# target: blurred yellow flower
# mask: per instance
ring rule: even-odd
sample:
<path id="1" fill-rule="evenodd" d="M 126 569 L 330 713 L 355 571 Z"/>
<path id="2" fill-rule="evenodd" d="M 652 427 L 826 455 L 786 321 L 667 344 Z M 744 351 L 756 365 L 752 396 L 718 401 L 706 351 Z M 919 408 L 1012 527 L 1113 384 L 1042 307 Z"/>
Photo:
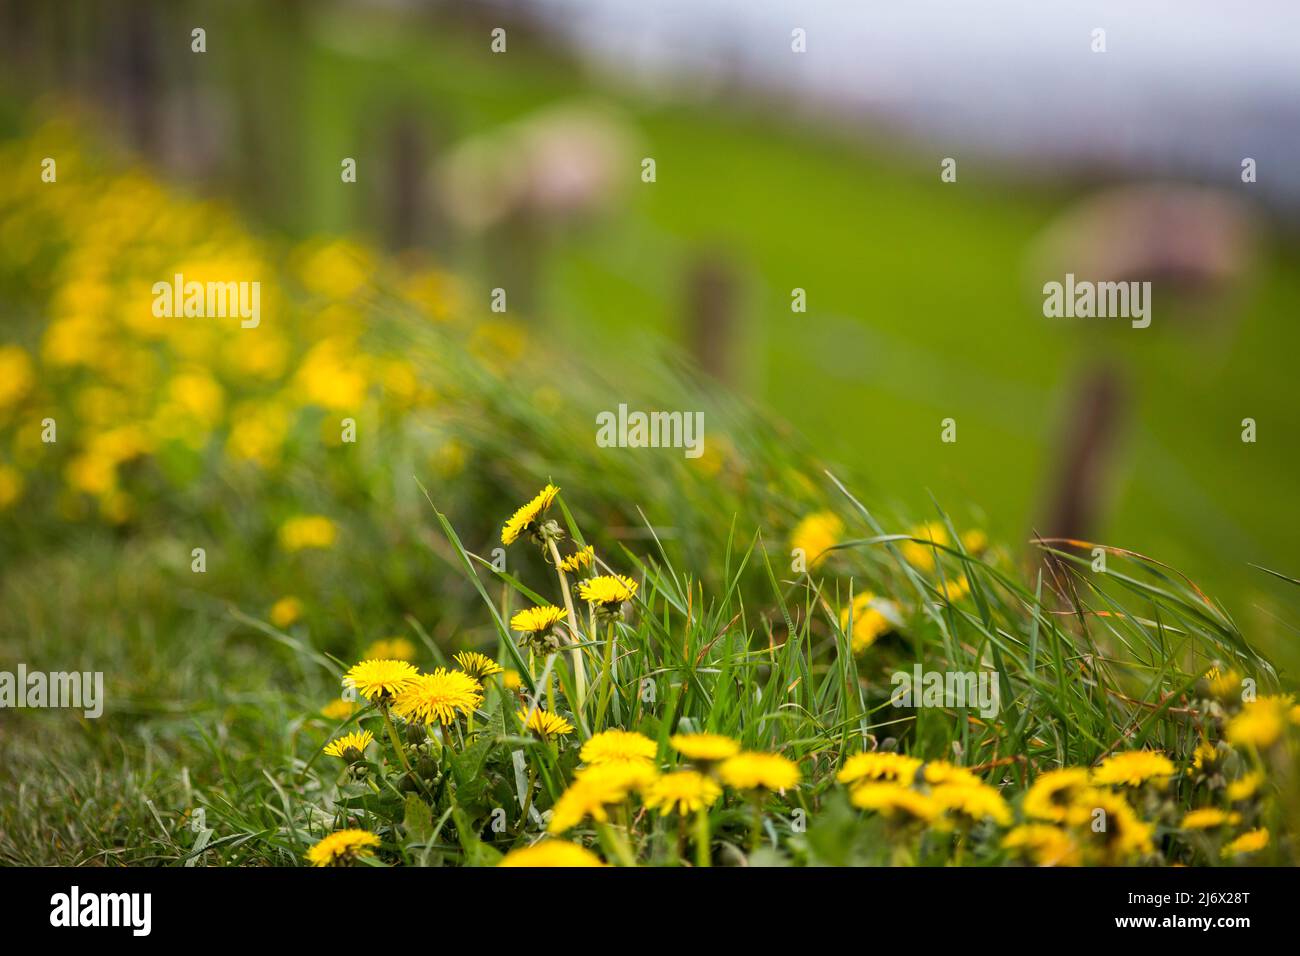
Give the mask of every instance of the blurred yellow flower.
<path id="1" fill-rule="evenodd" d="M 373 641 L 363 653 L 362 657 L 366 659 L 388 659 L 402 661 L 412 661 L 417 655 L 417 646 L 410 640 L 400 635 Z"/>
<path id="2" fill-rule="evenodd" d="M 919 540 L 901 542 L 900 549 L 903 556 L 911 565 L 924 572 L 934 571 L 935 565 L 935 550 L 928 541 L 940 547 L 948 546 L 950 542 L 946 527 L 940 522 L 932 521 L 913 528 L 909 533 L 911 537 Z"/>
<path id="3" fill-rule="evenodd" d="M 854 806 L 879 813 L 888 818 L 895 820 L 903 819 L 924 822 L 934 821 L 941 810 L 932 798 L 908 787 L 893 783 L 874 783 L 868 782 L 859 784 L 850 791 L 850 801 Z"/>
<path id="4" fill-rule="evenodd" d="M 608 818 L 607 806 L 623 802 L 635 788 L 637 780 L 626 772 L 627 768 L 605 767 L 596 769 L 602 772 L 579 775 L 555 803 L 547 831 L 555 834 L 564 833 L 578 825 L 585 819 L 590 818 L 599 823 L 607 822 Z"/>
<path id="5" fill-rule="evenodd" d="M 23 489 L 23 480 L 21 474 L 11 466 L 0 464 L 0 510 L 6 509 L 12 505 L 21 497 Z"/>
<path id="6" fill-rule="evenodd" d="M 792 532 L 790 544 L 792 550 L 797 549 L 801 550 L 809 568 L 816 566 L 828 557 L 827 550 L 839 543 L 844 531 L 843 521 L 833 512 L 821 511 L 808 515 L 799 522 Z"/>
<path id="7" fill-rule="evenodd" d="M 1189 810 L 1184 815 L 1180 827 L 1185 830 L 1207 830 L 1239 823 L 1241 819 L 1240 814 L 1210 807 Z"/>
<path id="8" fill-rule="evenodd" d="M 732 788 L 742 790 L 764 789 L 777 792 L 782 792 L 797 785 L 801 775 L 796 763 L 779 754 L 759 752 L 742 752 L 722 762 L 719 771 L 722 781 Z"/>
<path id="9" fill-rule="evenodd" d="M 274 603 L 269 612 L 270 622 L 280 629 L 287 628 L 302 618 L 305 610 L 304 604 L 299 598 L 290 595 L 281 598 Z"/>
<path id="10" fill-rule="evenodd" d="M 916 758 L 888 751 L 870 751 L 856 754 L 848 758 L 836 777 L 837 781 L 843 784 L 853 784 L 864 781 L 883 781 L 896 782 L 910 787 L 918 770 L 923 762 Z"/>
<path id="11" fill-rule="evenodd" d="M 1066 831 L 1048 824 L 1032 823 L 1016 827 L 1008 832 L 1002 842 L 1003 848 L 1019 852 L 1038 866 L 1077 866 L 1081 861 L 1079 849 L 1072 836 Z"/>
<path id="12" fill-rule="evenodd" d="M 288 519 L 279 528 L 279 540 L 282 548 L 287 551 L 294 552 L 306 549 L 327 549 L 332 547 L 336 540 L 337 528 L 332 520 L 322 515 L 307 515 Z"/>
<path id="13" fill-rule="evenodd" d="M 647 789 L 644 800 L 646 808 L 659 809 L 664 817 L 674 811 L 681 815 L 686 815 L 711 806 L 721 794 L 721 789 L 712 779 L 697 771 L 683 770 L 659 776 Z"/>
<path id="14" fill-rule="evenodd" d="M 1256 794 L 1264 779 L 1263 774 L 1258 772 L 1251 772 L 1228 784 L 1226 790 L 1227 799 L 1233 803 L 1246 801 Z"/>
<path id="15" fill-rule="evenodd" d="M 681 754 L 688 759 L 700 763 L 716 763 L 736 755 L 740 750 L 740 744 L 728 736 L 710 733 L 674 734 L 670 739 L 670 744 Z"/>
<path id="16" fill-rule="evenodd" d="M 32 363 L 25 349 L 15 345 L 2 345 L 0 349 L 0 412 L 16 404 L 29 392 L 35 382 Z"/>
<path id="17" fill-rule="evenodd" d="M 948 784 L 970 786 L 977 786 L 982 784 L 981 779 L 968 769 L 963 767 L 957 766 L 945 761 L 929 761 L 924 766 L 922 775 L 925 782 L 933 786 Z"/>
<path id="18" fill-rule="evenodd" d="M 1092 773 L 1092 782 L 1096 784 L 1135 787 L 1149 782 L 1162 787 L 1176 771 L 1174 764 L 1160 752 L 1139 750 L 1119 753 L 1106 758 Z"/>
<path id="19" fill-rule="evenodd" d="M 594 853 L 576 844 L 556 839 L 547 839 L 533 846 L 512 850 L 497 864 L 501 867 L 540 867 L 551 868 L 600 867 L 606 865 Z"/>
<path id="20" fill-rule="evenodd" d="M 1090 774 L 1086 768 L 1063 768 L 1040 774 L 1026 793 L 1023 800 L 1023 811 L 1026 817 L 1060 823 L 1066 821 L 1077 798 L 1090 789 Z"/>
<path id="21" fill-rule="evenodd" d="M 593 736 L 581 747 L 580 756 L 583 761 L 589 764 L 617 763 L 622 762 L 651 762 L 656 755 L 657 747 L 654 741 L 637 732 L 631 732 L 620 729 L 609 729 Z"/>
<path id="22" fill-rule="evenodd" d="M 1240 713 L 1231 719 L 1225 729 L 1225 737 L 1230 743 L 1240 746 L 1249 746 L 1262 749 L 1267 748 L 1277 741 L 1284 731 L 1288 716 L 1288 711 L 1294 702 L 1288 697 L 1274 695 L 1262 697 L 1244 705 Z"/>
<path id="23" fill-rule="evenodd" d="M 1002 827 L 1011 823 L 1011 812 L 1001 794 L 993 787 L 981 783 L 971 784 L 945 784 L 934 788 L 930 795 L 937 806 L 951 815 L 974 823 L 989 818 Z"/>
<path id="24" fill-rule="evenodd" d="M 875 595 L 868 591 L 854 595 L 851 607 L 842 609 L 840 615 L 840 628 L 848 631 L 852 617 L 851 650 L 855 655 L 863 653 L 882 635 L 889 632 L 892 626 L 883 613 L 874 606 Z"/>
<path id="25" fill-rule="evenodd" d="M 1268 846 L 1270 835 L 1268 829 L 1260 828 L 1242 834 L 1224 847 L 1221 855 L 1226 859 L 1235 856 L 1257 852 Z"/>
<path id="26" fill-rule="evenodd" d="M 320 714 L 331 721 L 343 721 L 350 717 L 358 708 L 358 704 L 354 701 L 336 698 L 321 708 Z"/>
<path id="27" fill-rule="evenodd" d="M 1136 855 L 1149 853 L 1153 850 L 1152 837 L 1154 827 L 1140 819 L 1129 804 L 1121 795 L 1109 790 L 1089 789 L 1077 795 L 1067 821 L 1074 829 L 1076 836 L 1086 853 L 1095 853 L 1103 863 L 1115 864 L 1129 860 Z"/>

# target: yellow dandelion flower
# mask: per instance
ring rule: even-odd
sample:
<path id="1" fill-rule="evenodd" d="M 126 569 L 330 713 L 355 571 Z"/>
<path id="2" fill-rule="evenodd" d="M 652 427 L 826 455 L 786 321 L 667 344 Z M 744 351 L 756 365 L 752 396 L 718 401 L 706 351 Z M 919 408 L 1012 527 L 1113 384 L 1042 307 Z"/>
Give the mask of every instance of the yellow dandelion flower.
<path id="1" fill-rule="evenodd" d="M 1181 825 L 1182 829 L 1189 830 L 1195 830 L 1214 829 L 1222 826 L 1238 824 L 1241 819 L 1240 814 L 1211 807 L 1192 809 L 1184 815 Z"/>
<path id="2" fill-rule="evenodd" d="M 949 784 L 955 785 L 974 786 L 982 785 L 981 779 L 968 769 L 954 765 L 945 761 L 929 761 L 924 766 L 922 775 L 925 782 L 933 786 Z"/>
<path id="3" fill-rule="evenodd" d="M 934 788 L 930 796 L 937 806 L 951 815 L 974 822 L 989 818 L 1002 827 L 1011 823 L 1011 812 L 1002 796 L 995 788 L 981 783 L 973 784 L 946 784 Z"/>
<path id="4" fill-rule="evenodd" d="M 693 770 L 682 770 L 660 776 L 648 787 L 644 801 L 647 808 L 659 810 L 665 817 L 675 810 L 680 815 L 687 815 L 712 806 L 721 794 L 721 788 L 708 776 Z"/>
<path id="5" fill-rule="evenodd" d="M 1149 853 L 1153 850 L 1152 837 L 1154 827 L 1140 819 L 1125 799 L 1111 790 L 1091 789 L 1078 795 L 1067 820 L 1087 849 L 1097 851 L 1103 862 L 1114 864 L 1127 860 L 1135 855 Z M 1105 822 L 1103 827 L 1097 827 L 1098 821 Z"/>
<path id="6" fill-rule="evenodd" d="M 306 549 L 327 549 L 332 547 L 337 537 L 337 528 L 334 522 L 327 517 L 319 515 L 297 516 L 287 520 L 279 528 L 279 541 L 282 548 L 290 553 Z"/>
<path id="7" fill-rule="evenodd" d="M 513 630 L 526 633 L 537 633 L 549 631 L 552 627 L 565 617 L 567 613 L 564 609 L 548 605 L 544 605 L 520 610 L 511 617 L 510 626 Z"/>
<path id="8" fill-rule="evenodd" d="M 420 673 L 409 662 L 385 659 L 363 660 L 351 668 L 344 677 L 360 694 L 368 699 L 386 699 L 394 696 L 407 688 Z"/>
<path id="9" fill-rule="evenodd" d="M 574 573 L 592 565 L 594 558 L 594 547 L 589 545 L 576 551 L 572 554 L 562 559 L 559 565 L 560 569 L 568 573 Z"/>
<path id="10" fill-rule="evenodd" d="M 504 525 L 501 534 L 502 544 L 510 545 L 524 532 L 534 530 L 540 518 L 547 510 L 560 489 L 548 483 L 534 498 L 518 509 Z"/>
<path id="11" fill-rule="evenodd" d="M 431 673 L 418 675 L 394 700 L 394 712 L 408 721 L 422 721 L 427 724 L 437 722 L 444 725 L 452 722 L 458 713 L 468 715 L 483 703 L 482 685 L 468 674 L 440 667 Z"/>
<path id="12" fill-rule="evenodd" d="M 1017 851 L 1038 866 L 1078 866 L 1081 861 L 1079 849 L 1073 837 L 1066 831 L 1048 824 L 1033 823 L 1017 826 L 1008 832 L 1002 842 L 1003 849 Z"/>
<path id="13" fill-rule="evenodd" d="M 31 389 L 35 381 L 32 363 L 25 350 L 15 345 L 2 345 L 0 349 L 0 410 L 15 404 Z"/>
<path id="14" fill-rule="evenodd" d="M 496 662 L 487 656 L 477 652 L 462 651 L 454 655 L 454 659 L 464 672 L 480 682 L 486 677 L 505 672 L 503 668 Z"/>
<path id="15" fill-rule="evenodd" d="M 654 741 L 637 732 L 631 732 L 620 729 L 610 729 L 592 736 L 583 746 L 580 752 L 581 759 L 588 764 L 595 764 L 629 762 L 648 762 L 653 760 L 657 753 L 657 746 Z"/>
<path id="16" fill-rule="evenodd" d="M 564 736 L 572 733 L 574 728 L 567 720 L 554 713 L 535 707 L 531 712 L 522 708 L 518 713 L 518 718 L 527 730 L 531 731 L 544 740 L 557 736 Z"/>
<path id="17" fill-rule="evenodd" d="M 791 534 L 791 549 L 801 549 L 809 567 L 814 567 L 826 559 L 828 550 L 841 541 L 844 530 L 843 522 L 835 513 L 828 511 L 812 513 L 800 521 Z"/>
<path id="18" fill-rule="evenodd" d="M 928 572 L 935 568 L 935 553 L 929 542 L 941 547 L 948 545 L 950 541 L 946 527 L 938 521 L 926 523 L 912 529 L 909 533 L 911 537 L 919 540 L 900 542 L 900 550 L 904 558 L 912 565 L 920 570 Z"/>
<path id="19" fill-rule="evenodd" d="M 736 755 L 740 750 L 740 745 L 733 739 L 722 735 L 709 733 L 675 734 L 670 739 L 670 744 L 681 754 L 688 759 L 702 764 L 715 763 Z"/>
<path id="20" fill-rule="evenodd" d="M 1023 810 L 1026 817 L 1060 823 L 1065 822 L 1076 799 L 1089 789 L 1089 771 L 1085 768 L 1064 768 L 1041 774 L 1026 793 L 1023 802 Z"/>
<path id="21" fill-rule="evenodd" d="M 1176 771 L 1174 764 L 1159 751 L 1138 750 L 1119 753 L 1106 758 L 1092 773 L 1092 780 L 1095 784 L 1137 787 L 1149 782 L 1162 788 Z"/>
<path id="22" fill-rule="evenodd" d="M 283 629 L 288 627 L 300 620 L 303 615 L 305 608 L 301 600 L 293 596 L 285 596 L 276 601 L 272 606 L 269 612 L 269 620 L 277 627 Z"/>
<path id="23" fill-rule="evenodd" d="M 572 784 L 555 803 L 547 830 L 553 834 L 567 832 L 589 817 L 597 823 L 608 821 L 607 806 L 623 802 L 637 785 L 638 781 L 645 782 L 645 778 L 634 775 L 648 771 L 653 777 L 653 768 L 633 765 L 607 765 L 593 768 L 578 775 Z"/>
<path id="24" fill-rule="evenodd" d="M 848 759 L 837 775 L 837 781 L 844 784 L 853 784 L 865 781 L 877 781 L 896 782 L 906 786 L 911 785 L 923 761 L 916 758 L 892 752 L 882 751 L 855 754 Z"/>
<path id="25" fill-rule="evenodd" d="M 582 846 L 562 840 L 548 839 L 533 846 L 512 850 L 498 863 L 498 867 L 535 867 L 554 868 L 599 867 L 606 865 L 599 857 Z"/>
<path id="26" fill-rule="evenodd" d="M 359 829 L 346 829 L 329 834 L 309 849 L 307 853 L 307 860 L 317 867 L 347 865 L 361 857 L 373 855 L 374 851 L 381 844 L 378 836 L 368 831 Z"/>
<path id="27" fill-rule="evenodd" d="M 854 806 L 881 814 L 893 820 L 909 820 L 930 823 L 938 816 L 940 809 L 931 797 L 905 786 L 890 782 L 879 783 L 863 782 L 854 787 L 850 794 L 850 800 Z"/>
<path id="28" fill-rule="evenodd" d="M 582 599 L 592 604 L 609 605 L 619 605 L 632 599 L 638 588 L 637 583 L 629 577 L 621 575 L 607 575 L 594 577 L 580 583 L 579 594 Z"/>
<path id="29" fill-rule="evenodd" d="M 353 701 L 337 698 L 321 708 L 321 715 L 333 721 L 341 721 L 346 719 L 356 712 L 358 705 Z"/>
<path id="30" fill-rule="evenodd" d="M 1291 698 L 1273 695 L 1262 697 L 1245 705 L 1239 714 L 1232 718 L 1225 729 L 1225 737 L 1231 743 L 1238 746 L 1249 746 L 1263 749 L 1272 746 L 1282 734 L 1287 720 L 1287 712 L 1292 704 Z"/>
<path id="31" fill-rule="evenodd" d="M 801 777 L 798 764 L 779 754 L 759 752 L 742 752 L 723 761 L 719 769 L 721 779 L 730 787 L 741 790 L 764 789 L 780 792 L 797 785 Z"/>
<path id="32" fill-rule="evenodd" d="M 1234 670 L 1223 671 L 1215 665 L 1203 677 L 1210 695 L 1223 702 L 1239 698 L 1242 688 L 1242 676 Z"/>
<path id="33" fill-rule="evenodd" d="M 972 529 L 962 533 L 961 538 L 962 544 L 965 551 L 971 554 L 978 554 L 987 549 L 989 543 L 987 534 L 983 531 L 979 529 Z"/>
<path id="34" fill-rule="evenodd" d="M 395 636 L 389 638 L 376 640 L 365 650 L 363 657 L 368 658 L 410 661 L 417 656 L 417 647 L 411 640 L 400 636 Z"/>
<path id="35" fill-rule="evenodd" d="M 1235 856 L 1257 852 L 1265 848 L 1269 843 L 1270 833 L 1265 827 L 1245 832 L 1222 848 L 1221 855 L 1226 859 Z"/>
<path id="36" fill-rule="evenodd" d="M 938 585 L 937 589 L 944 600 L 950 603 L 955 603 L 970 594 L 971 587 L 966 575 L 960 575 L 953 579 L 949 579 Z"/>
<path id="37" fill-rule="evenodd" d="M 1196 770 L 1205 773 L 1213 772 L 1217 767 L 1220 756 L 1219 752 L 1215 745 L 1203 739 L 1193 753 L 1192 767 Z"/>
<path id="38" fill-rule="evenodd" d="M 523 687 L 521 674 L 517 670 L 511 669 L 507 669 L 503 671 L 502 679 L 503 685 L 507 690 L 516 691 Z"/>
<path id="39" fill-rule="evenodd" d="M 651 763 L 643 761 L 629 761 L 598 764 L 580 767 L 575 772 L 575 779 L 596 779 L 604 785 L 621 789 L 627 792 L 641 791 L 650 787 L 659 776 L 657 768 Z"/>
<path id="40" fill-rule="evenodd" d="M 881 636 L 889 632 L 892 626 L 884 614 L 873 605 L 876 599 L 872 592 L 862 592 L 854 596 L 851 607 L 842 609 L 840 615 L 840 630 L 847 630 L 852 617 L 851 649 L 854 654 L 862 654 Z"/>
<path id="41" fill-rule="evenodd" d="M 8 465 L 0 464 L 0 510 L 5 510 L 17 502 L 22 494 L 24 482 L 21 473 L 16 469 Z"/>
<path id="42" fill-rule="evenodd" d="M 330 742 L 324 749 L 325 755 L 337 757 L 351 761 L 359 760 L 367 747 L 374 739 L 370 731 L 364 730 L 358 732 L 353 732 L 339 737 Z"/>
<path id="43" fill-rule="evenodd" d="M 1228 801 L 1233 803 L 1244 802 L 1255 795 L 1264 781 L 1263 773 L 1251 772 L 1236 780 L 1229 783 L 1226 789 L 1226 794 Z"/>

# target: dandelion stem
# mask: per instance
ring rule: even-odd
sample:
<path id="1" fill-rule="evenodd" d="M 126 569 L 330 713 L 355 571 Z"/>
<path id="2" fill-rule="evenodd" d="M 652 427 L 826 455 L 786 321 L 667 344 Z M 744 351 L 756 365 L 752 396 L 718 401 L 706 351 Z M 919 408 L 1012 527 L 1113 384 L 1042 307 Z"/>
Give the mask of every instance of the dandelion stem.
<path id="1" fill-rule="evenodd" d="M 612 672 L 614 637 L 614 623 L 611 619 L 607 629 L 603 664 L 601 689 L 594 726 L 598 728 L 603 726 L 604 717 L 612 694 L 613 686 Z"/>
<path id="2" fill-rule="evenodd" d="M 390 740 L 403 767 L 408 773 L 412 771 L 412 767 L 405 753 L 395 727 L 391 720 L 387 706 L 381 706 L 380 710 Z"/>
<path id="3" fill-rule="evenodd" d="M 578 624 L 566 575 L 561 566 L 561 558 L 556 544 L 553 538 L 548 537 L 547 542 L 559 580 L 569 623 L 570 635 L 575 645 L 571 652 L 575 673 L 577 705 L 574 711 L 580 714 L 584 711 L 586 698 L 586 679 L 581 647 L 577 646 L 581 636 L 578 630 Z"/>
<path id="4" fill-rule="evenodd" d="M 636 861 L 626 838 L 607 822 L 600 822 L 598 826 L 598 832 L 603 846 L 608 854 L 616 859 L 619 865 L 626 867 L 636 867 Z"/>
<path id="5" fill-rule="evenodd" d="M 695 854 L 697 867 L 709 867 L 711 863 L 711 841 L 708 808 L 702 807 L 697 811 L 695 825 Z"/>
<path id="6" fill-rule="evenodd" d="M 753 815 L 751 833 L 750 850 L 751 854 L 757 850 L 761 839 L 763 816 L 761 791 L 756 790 L 751 797 Z"/>

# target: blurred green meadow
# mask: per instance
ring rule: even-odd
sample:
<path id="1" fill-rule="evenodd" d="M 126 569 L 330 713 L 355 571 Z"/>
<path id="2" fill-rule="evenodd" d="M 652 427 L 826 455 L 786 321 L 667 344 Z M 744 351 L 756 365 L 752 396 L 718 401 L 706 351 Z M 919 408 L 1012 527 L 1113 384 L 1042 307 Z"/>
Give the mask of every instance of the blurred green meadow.
<path id="1" fill-rule="evenodd" d="M 313 18 L 300 40 L 284 33 L 259 38 L 305 68 L 293 146 L 302 172 L 267 213 L 280 227 L 303 232 L 352 230 L 358 222 L 357 199 L 338 186 L 334 156 L 351 155 L 377 104 L 398 103 L 453 140 L 484 134 L 558 104 L 598 100 L 624 117 L 659 170 L 655 184 L 640 183 L 633 165 L 619 206 L 597 221 L 551 235 L 544 248 L 534 318 L 546 328 L 598 351 L 609 370 L 635 374 L 638 351 L 654 347 L 652 334 L 682 342 L 687 273 L 696 257 L 720 255 L 737 278 L 736 384 L 790 422 L 825 458 L 858 467 L 884 495 L 916 511 L 937 501 L 979 506 L 995 533 L 1015 540 L 1040 530 L 1067 416 L 1069 389 L 1097 361 L 1115 362 L 1130 379 L 1116 457 L 1105 475 L 1104 510 L 1094 538 L 1170 560 L 1199 580 L 1252 601 L 1275 586 L 1252 563 L 1295 574 L 1300 516 L 1287 507 L 1300 457 L 1293 385 L 1300 333 L 1291 317 L 1300 303 L 1300 262 L 1291 228 L 1271 223 L 1233 314 L 1215 313 L 1207 329 L 1157 291 L 1153 326 L 1141 332 L 1107 326 L 1054 327 L 1021 277 L 1041 231 L 1089 185 L 962 159 L 958 184 L 941 184 L 937 149 L 884 137 L 877 129 L 837 130 L 804 117 L 798 106 L 743 96 L 720 102 L 652 102 L 599 84 L 554 51 L 520 39 L 506 55 L 493 55 L 475 27 L 413 30 L 376 18 L 361 23 L 342 15 Z M 500 270 L 482 250 L 452 249 L 455 259 L 491 287 Z M 1239 440 L 1243 417 L 1257 419 L 1260 439 L 1251 446 Z M 959 424 L 956 444 L 940 443 L 940 422 L 951 415 Z M 808 313 L 790 312 L 791 289 L 807 289 Z"/>

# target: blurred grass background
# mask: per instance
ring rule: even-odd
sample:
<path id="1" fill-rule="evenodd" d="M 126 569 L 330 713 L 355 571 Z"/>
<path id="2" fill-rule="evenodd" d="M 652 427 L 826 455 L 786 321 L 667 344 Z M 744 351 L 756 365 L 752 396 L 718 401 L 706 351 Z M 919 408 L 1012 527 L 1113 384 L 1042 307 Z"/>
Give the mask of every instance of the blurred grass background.
<path id="1" fill-rule="evenodd" d="M 652 97 L 594 73 L 498 5 L 446 3 L 417 14 L 370 4 L 182 4 L 136 8 L 139 43 L 154 52 L 141 86 L 196 91 L 186 124 L 211 122 L 206 161 L 171 170 L 197 190 L 229 197 L 270 231 L 295 237 L 361 231 L 383 242 L 418 245 L 489 289 L 512 277 L 514 245 L 466 239 L 432 210 L 394 241 L 392 186 L 404 163 L 416 163 L 416 183 L 454 146 L 561 104 L 597 102 L 635 138 L 625 186 L 602 213 L 573 226 L 544 226 L 530 248 L 536 284 L 525 300 L 528 317 L 550 335 L 595 351 L 615 381 L 637 374 L 638 354 L 662 336 L 687 346 L 691 272 L 703 263 L 722 269 L 734 297 L 733 383 L 790 421 L 818 453 L 868 475 L 875 494 L 912 513 L 942 504 L 978 507 L 992 534 L 1018 541 L 1042 526 L 1074 386 L 1097 363 L 1119 367 L 1128 382 L 1094 538 L 1169 560 L 1212 589 L 1249 599 L 1272 586 L 1250 562 L 1295 574 L 1300 520 L 1289 506 L 1298 454 L 1292 370 L 1300 334 L 1291 318 L 1300 298 L 1295 237 L 1282 220 L 1269 220 L 1232 312 L 1199 323 L 1157 292 L 1153 326 L 1140 334 L 1124 325 L 1053 326 L 1022 277 L 1044 229 L 1074 200 L 1117 182 L 1011 169 L 961 157 L 958 184 L 939 182 L 939 158 L 961 150 L 905 140 L 883 126 L 830 124 L 768 94 L 731 90 L 695 99 Z M 27 46 L 6 103 L 11 118 L 28 83 L 93 88 L 103 32 L 93 12 L 68 21 L 38 11 L 24 29 L 50 42 Z M 188 51 L 188 28 L 201 22 L 208 31 L 208 53 L 199 59 Z M 159 108 L 153 142 L 189 135 Z M 491 53 L 488 30 L 499 21 L 510 26 L 509 53 Z M 339 185 L 339 157 L 359 157 L 358 187 Z M 950 415 L 959 422 L 957 444 L 939 442 L 940 421 Z M 657 183 L 639 182 L 641 155 L 657 159 Z M 1241 418 L 1259 421 L 1259 443 L 1240 442 Z M 788 308 L 794 287 L 807 289 L 807 314 Z"/>

